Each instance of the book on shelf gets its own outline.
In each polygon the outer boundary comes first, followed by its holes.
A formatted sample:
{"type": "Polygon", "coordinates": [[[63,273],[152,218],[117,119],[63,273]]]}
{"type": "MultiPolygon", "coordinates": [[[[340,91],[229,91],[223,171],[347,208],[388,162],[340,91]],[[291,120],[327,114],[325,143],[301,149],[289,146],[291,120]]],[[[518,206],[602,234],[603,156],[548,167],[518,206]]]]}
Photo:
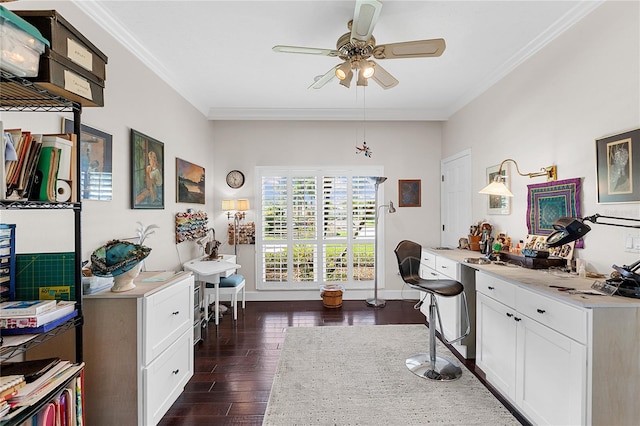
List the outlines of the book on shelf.
{"type": "Polygon", "coordinates": [[[52,321],[37,327],[15,328],[0,328],[0,335],[5,336],[15,335],[20,334],[36,334],[48,332],[74,318],[78,315],[78,310],[73,310],[72,312],[63,316],[58,319],[52,321]]]}
{"type": "Polygon", "coordinates": [[[3,377],[6,375],[23,377],[26,383],[30,383],[38,379],[48,372],[52,368],[60,362],[60,358],[56,357],[32,360],[11,362],[3,362],[0,366],[3,377]]]}
{"type": "Polygon", "coordinates": [[[73,364],[68,361],[61,361],[39,379],[31,383],[26,385],[20,389],[15,397],[11,398],[10,403],[22,406],[27,406],[32,404],[45,395],[51,390],[74,376],[83,369],[85,363],[73,364]]]}
{"type": "Polygon", "coordinates": [[[53,309],[48,310],[40,314],[34,315],[17,315],[5,318],[0,318],[0,328],[32,328],[41,326],[65,316],[74,311],[76,301],[58,301],[53,309]]]}
{"type": "MultiPolygon", "coordinates": [[[[39,188],[34,186],[29,199],[34,195],[36,200],[54,202],[56,201],[57,187],[57,175],[60,157],[60,149],[52,146],[46,147],[43,146],[41,151],[36,173],[41,177],[39,188]]],[[[36,185],[38,180],[36,179],[36,185]]]]}
{"type": "Polygon", "coordinates": [[[17,394],[17,391],[26,384],[25,377],[19,374],[5,374],[3,371],[3,375],[0,378],[0,401],[8,399],[15,394],[17,394]]]}
{"type": "Polygon", "coordinates": [[[18,315],[38,315],[43,313],[56,307],[56,300],[22,300],[20,301],[9,301],[0,303],[0,318],[5,318],[14,317],[18,315]]]}

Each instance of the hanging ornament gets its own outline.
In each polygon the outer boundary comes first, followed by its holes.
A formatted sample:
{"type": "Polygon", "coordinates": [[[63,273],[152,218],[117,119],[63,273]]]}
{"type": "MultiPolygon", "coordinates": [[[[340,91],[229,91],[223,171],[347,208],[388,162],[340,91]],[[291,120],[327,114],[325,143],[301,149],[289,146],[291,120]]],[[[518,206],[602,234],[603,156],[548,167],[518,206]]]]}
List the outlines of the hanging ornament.
{"type": "Polygon", "coordinates": [[[368,146],[367,147],[366,141],[363,141],[363,143],[362,147],[356,146],[356,153],[359,154],[363,153],[365,157],[367,157],[371,158],[372,156],[372,152],[368,146]]]}

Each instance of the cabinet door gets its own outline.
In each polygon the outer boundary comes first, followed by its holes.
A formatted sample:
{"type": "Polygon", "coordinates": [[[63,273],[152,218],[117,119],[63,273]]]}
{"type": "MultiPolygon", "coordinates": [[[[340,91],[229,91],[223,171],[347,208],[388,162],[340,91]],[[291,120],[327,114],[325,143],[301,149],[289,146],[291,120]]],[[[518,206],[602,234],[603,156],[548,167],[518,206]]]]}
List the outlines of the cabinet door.
{"type": "Polygon", "coordinates": [[[516,396],[515,388],[516,374],[516,336],[517,324],[514,310],[480,293],[477,293],[476,306],[476,364],[486,375],[486,379],[506,397],[514,401],[516,396]]]}
{"type": "MultiPolygon", "coordinates": [[[[442,322],[442,327],[444,330],[444,336],[449,340],[455,339],[461,335],[461,323],[460,319],[461,313],[461,296],[451,297],[442,297],[436,296],[442,322]]],[[[452,279],[444,276],[424,263],[421,263],[419,273],[422,278],[431,280],[440,279],[452,279]]],[[[424,299],[424,302],[420,309],[423,314],[428,318],[429,316],[429,309],[430,295],[424,299]]],[[[436,318],[436,329],[442,334],[441,328],[436,318]]]]}
{"type": "Polygon", "coordinates": [[[521,316],[522,320],[518,323],[517,382],[516,402],[527,416],[537,424],[574,425],[585,424],[586,414],[586,346],[575,341],[525,316],[521,316]]]}

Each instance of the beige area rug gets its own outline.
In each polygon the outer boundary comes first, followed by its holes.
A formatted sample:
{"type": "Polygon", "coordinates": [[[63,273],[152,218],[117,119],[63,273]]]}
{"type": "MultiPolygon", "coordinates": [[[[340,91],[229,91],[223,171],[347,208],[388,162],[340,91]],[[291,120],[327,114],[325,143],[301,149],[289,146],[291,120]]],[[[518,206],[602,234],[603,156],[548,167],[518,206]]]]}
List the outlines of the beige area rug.
{"type": "MultiPolygon", "coordinates": [[[[405,365],[405,359],[415,353],[428,351],[428,329],[423,325],[374,325],[368,326],[332,326],[288,328],[284,345],[262,425],[492,425],[516,425],[520,424],[500,402],[489,392],[466,367],[461,378],[451,382],[435,382],[415,376],[405,365]]],[[[438,341],[437,354],[453,357],[450,351],[438,341]]]]}

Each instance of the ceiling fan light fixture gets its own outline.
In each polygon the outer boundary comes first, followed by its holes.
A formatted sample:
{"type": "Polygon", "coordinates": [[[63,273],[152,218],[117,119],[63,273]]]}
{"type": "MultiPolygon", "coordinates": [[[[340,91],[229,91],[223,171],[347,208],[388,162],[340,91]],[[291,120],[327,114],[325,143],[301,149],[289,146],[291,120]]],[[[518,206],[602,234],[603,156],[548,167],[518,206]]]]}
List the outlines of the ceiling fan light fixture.
{"type": "Polygon", "coordinates": [[[346,61],[336,68],[335,73],[339,80],[344,80],[351,77],[353,74],[351,70],[351,64],[347,61],[346,61]]]}
{"type": "Polygon", "coordinates": [[[359,61],[359,65],[360,73],[363,75],[361,76],[367,79],[370,78],[374,75],[375,71],[375,63],[372,61],[370,61],[363,59],[359,61]]]}
{"type": "Polygon", "coordinates": [[[357,86],[368,86],[368,78],[365,77],[365,73],[363,69],[359,69],[358,74],[357,82],[357,86]]]}
{"type": "Polygon", "coordinates": [[[350,69],[349,71],[346,78],[341,80],[339,84],[345,86],[343,87],[349,88],[353,77],[353,73],[350,69]]]}

